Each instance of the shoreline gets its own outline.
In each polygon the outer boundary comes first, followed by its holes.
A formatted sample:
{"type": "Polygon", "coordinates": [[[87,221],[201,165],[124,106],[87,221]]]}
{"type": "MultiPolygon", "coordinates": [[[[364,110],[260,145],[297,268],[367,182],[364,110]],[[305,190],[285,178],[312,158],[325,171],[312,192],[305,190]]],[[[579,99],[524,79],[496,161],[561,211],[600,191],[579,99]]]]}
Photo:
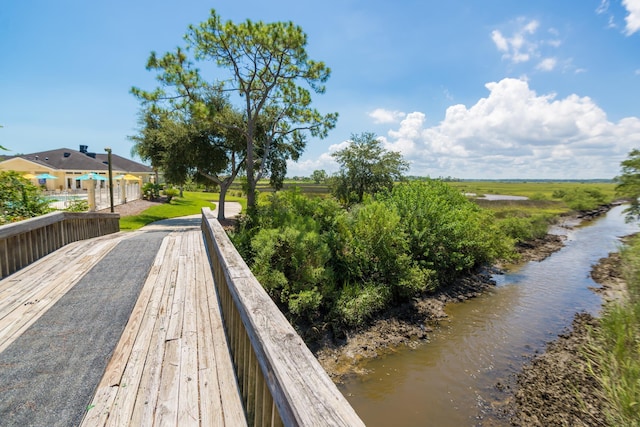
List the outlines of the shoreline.
{"type": "MultiPolygon", "coordinates": [[[[450,303],[461,302],[481,295],[497,285],[491,276],[503,272],[504,266],[499,263],[494,266],[483,269],[460,279],[451,285],[434,293],[413,300],[379,314],[370,326],[359,330],[346,332],[344,336],[336,337],[326,328],[299,328],[299,332],[322,366],[335,383],[340,384],[348,378],[366,373],[359,366],[361,361],[376,358],[395,351],[399,347],[415,347],[427,341],[429,333],[442,321],[448,318],[444,307],[450,303]]],[[[519,262],[541,261],[564,246],[565,236],[552,234],[548,234],[544,237],[518,246],[519,262]]],[[[571,228],[580,222],[574,222],[566,228],[571,228]]]]}
{"type": "MultiPolygon", "coordinates": [[[[503,401],[495,402],[496,417],[516,426],[545,426],[552,425],[603,426],[604,422],[601,393],[595,381],[588,373],[588,364],[582,351],[589,330],[599,325],[599,319],[585,313],[576,313],[571,327],[548,344],[544,352],[534,355],[525,362],[509,387],[513,389],[503,401]]],[[[333,337],[329,332],[316,331],[312,334],[301,334],[323,367],[335,383],[339,384],[347,380],[367,373],[361,362],[391,353],[402,347],[414,348],[428,341],[428,336],[439,323],[447,318],[444,308],[447,303],[464,301],[482,294],[496,285],[490,275],[504,271],[502,264],[461,279],[452,286],[433,294],[410,302],[382,314],[366,329],[351,332],[340,338],[333,337]]],[[[610,253],[608,257],[602,258],[592,269],[591,276],[599,286],[591,289],[602,295],[603,305],[624,295],[626,286],[619,274],[620,259],[618,253],[610,253]]],[[[541,261],[563,247],[567,236],[548,234],[543,238],[519,246],[520,262],[541,261]]],[[[610,209],[611,205],[587,215],[562,218],[562,227],[571,229],[600,216],[610,209]]]]}

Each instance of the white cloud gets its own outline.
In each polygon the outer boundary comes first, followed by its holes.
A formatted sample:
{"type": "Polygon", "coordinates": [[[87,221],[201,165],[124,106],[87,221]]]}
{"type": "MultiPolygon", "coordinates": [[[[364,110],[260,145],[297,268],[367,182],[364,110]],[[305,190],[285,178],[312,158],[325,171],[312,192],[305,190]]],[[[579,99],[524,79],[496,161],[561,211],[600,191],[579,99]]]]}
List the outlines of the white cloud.
{"type": "MultiPolygon", "coordinates": [[[[469,107],[460,104],[450,106],[446,111],[444,119],[436,126],[426,127],[424,114],[420,112],[409,112],[396,130],[391,130],[382,140],[387,148],[401,152],[411,165],[411,174],[436,177],[445,176],[494,179],[509,178],[587,179],[594,178],[610,178],[619,174],[621,161],[625,159],[632,148],[640,146],[640,118],[630,116],[615,123],[609,121],[606,114],[592,99],[574,94],[561,98],[553,93],[538,95],[525,80],[506,78],[498,82],[487,83],[488,95],[469,107]]],[[[305,166],[308,176],[312,170],[320,168],[322,157],[315,164],[305,166]]],[[[338,146],[332,146],[334,152],[338,146]]]]}
{"type": "Polygon", "coordinates": [[[640,69],[636,69],[635,71],[635,75],[640,75],[640,69]]]}
{"type": "Polygon", "coordinates": [[[602,0],[596,11],[597,14],[602,14],[607,12],[609,8],[609,0],[602,0]]]}
{"type": "Polygon", "coordinates": [[[374,119],[374,123],[378,124],[391,123],[398,123],[407,115],[403,112],[386,110],[381,108],[379,108],[367,114],[374,119]]]}
{"type": "Polygon", "coordinates": [[[537,69],[543,71],[551,71],[556,67],[557,63],[557,59],[555,58],[544,58],[536,67],[537,69]]]}
{"type": "Polygon", "coordinates": [[[497,30],[492,31],[491,36],[494,43],[500,52],[504,52],[503,58],[511,60],[514,63],[526,62],[530,59],[532,52],[537,51],[537,43],[527,40],[526,36],[534,33],[539,25],[536,20],[527,22],[519,21],[519,27],[511,37],[506,37],[501,31],[497,30]]]}
{"type": "Polygon", "coordinates": [[[503,36],[499,30],[495,30],[491,32],[492,40],[493,40],[495,44],[498,49],[499,50],[503,52],[508,52],[509,50],[509,43],[505,37],[503,36]]]}
{"type": "Polygon", "coordinates": [[[625,18],[626,24],[625,33],[629,36],[640,30],[640,0],[622,0],[622,4],[627,10],[628,14],[625,18]]]}

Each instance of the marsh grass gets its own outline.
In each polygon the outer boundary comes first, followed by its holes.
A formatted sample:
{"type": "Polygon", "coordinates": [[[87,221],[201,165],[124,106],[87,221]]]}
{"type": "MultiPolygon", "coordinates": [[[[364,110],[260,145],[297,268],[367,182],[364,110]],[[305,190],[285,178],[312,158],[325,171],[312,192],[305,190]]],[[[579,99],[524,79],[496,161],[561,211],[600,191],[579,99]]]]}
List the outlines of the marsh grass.
{"type": "Polygon", "coordinates": [[[614,199],[616,183],[611,182],[589,181],[563,182],[543,181],[539,182],[513,181],[461,181],[459,182],[449,182],[450,185],[466,193],[474,193],[478,196],[489,194],[498,194],[523,196],[535,199],[544,198],[544,199],[553,200],[553,194],[560,191],[569,192],[576,189],[583,189],[587,188],[599,190],[610,199],[614,199]]]}
{"type": "Polygon", "coordinates": [[[599,327],[590,331],[589,340],[586,351],[593,374],[602,388],[607,405],[606,416],[611,426],[640,426],[640,239],[637,235],[621,253],[624,276],[628,285],[629,297],[619,302],[609,304],[603,313],[599,327]]]}
{"type": "MultiPolygon", "coordinates": [[[[170,203],[165,203],[150,207],[138,215],[124,217],[120,219],[120,230],[135,230],[153,222],[166,219],[197,214],[201,213],[201,209],[204,207],[216,208],[213,202],[218,202],[219,193],[191,192],[184,192],[184,198],[174,197],[170,203]]],[[[246,210],[246,199],[234,196],[227,196],[225,201],[235,201],[240,202],[243,206],[243,210],[246,210]]]]}

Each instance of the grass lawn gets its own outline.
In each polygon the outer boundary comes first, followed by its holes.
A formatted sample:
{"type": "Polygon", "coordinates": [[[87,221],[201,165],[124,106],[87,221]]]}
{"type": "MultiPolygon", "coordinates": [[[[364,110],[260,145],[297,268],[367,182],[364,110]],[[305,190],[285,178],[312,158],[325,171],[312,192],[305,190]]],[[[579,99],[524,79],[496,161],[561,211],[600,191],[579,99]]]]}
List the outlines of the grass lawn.
{"type": "MultiPolygon", "coordinates": [[[[208,207],[213,210],[216,206],[211,202],[217,202],[219,197],[219,193],[189,192],[184,192],[184,198],[174,197],[171,202],[158,205],[149,208],[137,215],[120,218],[120,230],[136,230],[146,225],[160,220],[197,214],[200,214],[203,207],[208,207]]],[[[233,201],[241,203],[243,210],[246,210],[246,198],[237,197],[227,195],[226,201],[233,201]]]]}

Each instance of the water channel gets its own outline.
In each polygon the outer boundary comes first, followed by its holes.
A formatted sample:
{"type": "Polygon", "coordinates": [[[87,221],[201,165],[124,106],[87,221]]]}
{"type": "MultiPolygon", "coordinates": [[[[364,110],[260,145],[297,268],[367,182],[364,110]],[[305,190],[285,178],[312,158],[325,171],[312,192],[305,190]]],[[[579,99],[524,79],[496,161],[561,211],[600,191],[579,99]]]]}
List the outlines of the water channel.
{"type": "Polygon", "coordinates": [[[495,417],[495,404],[509,397],[515,376],[525,362],[535,353],[544,351],[545,345],[570,326],[575,313],[583,311],[597,314],[602,299],[588,287],[597,286],[590,277],[591,266],[610,252],[619,250],[619,238],[638,231],[637,225],[624,223],[623,207],[615,207],[606,215],[579,228],[554,230],[567,236],[565,247],[544,260],[513,267],[506,274],[494,276],[498,286],[480,297],[447,306],[448,320],[440,324],[430,335],[428,341],[414,349],[402,348],[395,353],[364,363],[370,374],[350,380],[340,388],[368,427],[383,426],[507,426],[510,422],[495,417]]]}

